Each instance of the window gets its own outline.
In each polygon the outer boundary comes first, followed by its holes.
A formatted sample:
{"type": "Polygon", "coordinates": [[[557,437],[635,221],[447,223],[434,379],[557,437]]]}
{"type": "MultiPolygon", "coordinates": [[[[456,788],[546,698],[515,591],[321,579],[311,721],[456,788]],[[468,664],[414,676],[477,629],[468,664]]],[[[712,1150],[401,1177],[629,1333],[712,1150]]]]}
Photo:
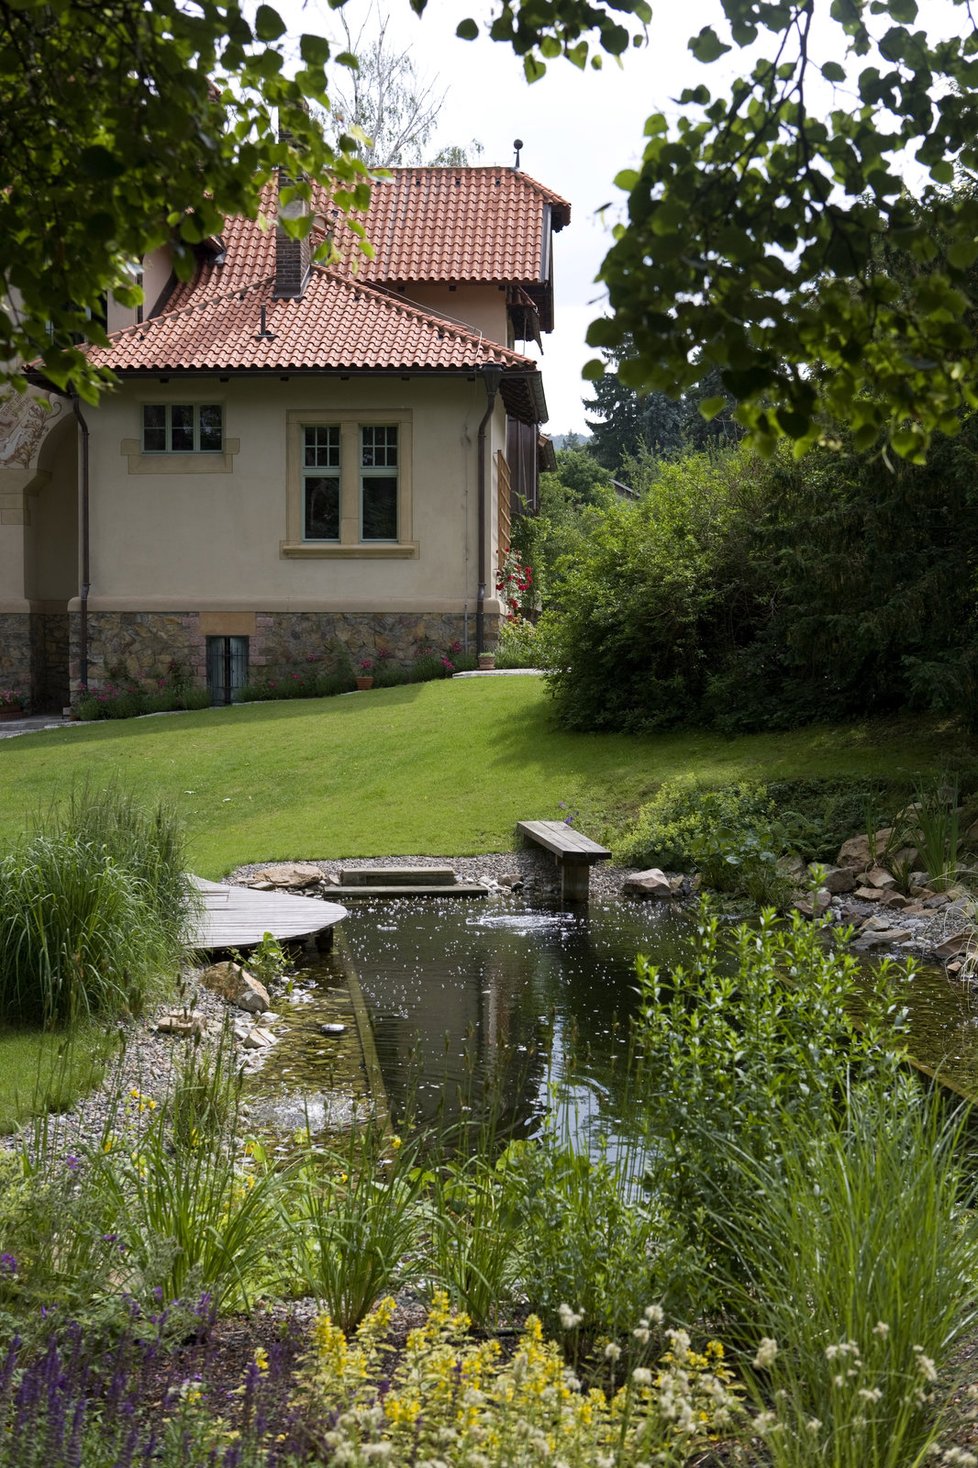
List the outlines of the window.
{"type": "Polygon", "coordinates": [[[374,558],[416,558],[419,546],[412,540],[412,414],[409,408],[340,411],[310,408],[287,411],[287,493],[286,536],[281,545],[282,555],[292,557],[374,558]]]}
{"type": "Polygon", "coordinates": [[[362,426],[360,430],[361,455],[360,472],[361,536],[362,540],[398,541],[397,505],[398,501],[398,430],[396,425],[379,426],[362,426]]]}
{"type": "Polygon", "coordinates": [[[223,422],[223,410],[220,405],[206,404],[148,404],[143,406],[142,441],[142,453],[224,453],[223,422]]]}
{"type": "Polygon", "coordinates": [[[340,541],[340,429],[338,425],[305,425],[303,429],[303,463],[302,468],[303,490],[303,539],[307,541],[340,541]]]}

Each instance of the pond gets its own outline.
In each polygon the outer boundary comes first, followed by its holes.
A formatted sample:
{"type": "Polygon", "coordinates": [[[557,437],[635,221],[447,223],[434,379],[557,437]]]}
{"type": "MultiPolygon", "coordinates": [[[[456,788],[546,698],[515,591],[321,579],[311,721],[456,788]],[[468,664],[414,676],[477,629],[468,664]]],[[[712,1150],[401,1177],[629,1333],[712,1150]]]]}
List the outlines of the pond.
{"type": "MultiPolygon", "coordinates": [[[[637,1001],[633,959],[641,951],[666,968],[682,961],[693,917],[669,904],[594,903],[579,911],[530,904],[515,896],[475,903],[452,900],[373,901],[355,904],[337,933],[334,951],[311,962],[290,1000],[279,1005],[278,1043],[252,1084],[253,1104],[279,1127],[332,1128],[346,1124],[358,1102],[383,1095],[393,1123],[407,1115],[442,1126],[480,1114],[491,1095],[500,1127],[508,1133],[533,1134],[553,1108],[579,1132],[598,1122],[613,1133],[626,1129],[629,1026],[637,1001]]],[[[967,1094],[978,1095],[978,997],[937,970],[921,969],[910,992],[911,1052],[967,1094]]]]}

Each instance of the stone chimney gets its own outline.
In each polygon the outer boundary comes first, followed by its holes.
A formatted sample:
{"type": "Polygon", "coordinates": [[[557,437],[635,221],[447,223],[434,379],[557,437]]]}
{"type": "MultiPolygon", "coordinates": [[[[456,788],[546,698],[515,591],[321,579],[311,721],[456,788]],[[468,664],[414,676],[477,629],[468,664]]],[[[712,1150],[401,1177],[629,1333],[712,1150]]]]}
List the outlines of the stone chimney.
{"type": "MultiPolygon", "coordinates": [[[[302,238],[289,237],[279,222],[276,227],[275,275],[274,298],[302,298],[309,277],[311,248],[309,235],[302,238]]],[[[279,193],[278,218],[298,219],[304,217],[309,211],[308,201],[296,197],[284,206],[281,202],[281,188],[290,186],[291,182],[286,172],[280,168],[278,181],[279,193]]]]}

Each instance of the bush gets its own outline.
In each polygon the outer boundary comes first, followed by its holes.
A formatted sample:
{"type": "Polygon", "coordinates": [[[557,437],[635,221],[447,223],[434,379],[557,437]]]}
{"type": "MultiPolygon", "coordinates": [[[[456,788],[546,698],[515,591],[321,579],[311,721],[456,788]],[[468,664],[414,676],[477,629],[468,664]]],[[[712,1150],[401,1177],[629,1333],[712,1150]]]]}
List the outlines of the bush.
{"type": "MultiPolygon", "coordinates": [[[[894,1081],[899,1063],[886,1000],[868,1001],[858,981],[859,965],[854,955],[826,948],[820,925],[797,919],[788,924],[763,913],[756,926],[724,930],[706,906],[702,908],[689,962],[667,973],[643,957],[636,961],[641,997],[637,1032],[647,1083],[644,1095],[650,1134],[659,1144],[649,1171],[650,1189],[669,1221],[673,1289],[684,1304],[710,1305],[727,1296],[716,1280],[743,1279],[743,1267],[729,1233],[715,1218],[720,1199],[727,1215],[749,1217],[753,1202],[742,1159],[753,1165],[778,1168],[789,1122],[792,1136],[821,1133],[843,1111],[851,1073],[894,1081]]],[[[883,964],[877,986],[907,977],[883,964]]]]}
{"type": "Polygon", "coordinates": [[[49,834],[40,829],[0,858],[0,1013],[7,1022],[64,1025],[82,1014],[137,1013],[178,967],[192,899],[184,872],[182,841],[171,815],[161,806],[149,811],[118,790],[75,792],[64,808],[48,818],[49,834]]]}
{"type": "Polygon", "coordinates": [[[496,668],[535,668],[538,664],[538,658],[536,628],[533,623],[525,620],[503,621],[500,626],[496,654],[496,668]]]}

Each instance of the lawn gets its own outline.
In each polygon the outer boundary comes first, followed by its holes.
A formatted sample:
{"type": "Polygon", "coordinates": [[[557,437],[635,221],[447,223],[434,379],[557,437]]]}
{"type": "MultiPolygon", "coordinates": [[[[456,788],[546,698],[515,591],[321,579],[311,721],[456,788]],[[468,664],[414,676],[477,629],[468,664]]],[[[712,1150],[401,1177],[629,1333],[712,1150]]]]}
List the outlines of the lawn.
{"type": "Polygon", "coordinates": [[[0,841],[12,837],[77,781],[119,782],[143,796],[170,800],[187,825],[195,871],[215,879],[241,863],[270,859],[420,854],[448,856],[511,849],[516,820],[559,817],[564,806],[579,810],[576,824],[588,834],[611,843],[627,817],[663,780],[685,772],[716,780],[852,774],[896,778],[972,763],[974,745],[955,729],[929,722],[828,727],[727,739],[706,731],[653,736],[589,735],[555,731],[543,681],[524,677],[441,681],[320,700],[269,703],[80,726],[0,741],[0,841]]]}

